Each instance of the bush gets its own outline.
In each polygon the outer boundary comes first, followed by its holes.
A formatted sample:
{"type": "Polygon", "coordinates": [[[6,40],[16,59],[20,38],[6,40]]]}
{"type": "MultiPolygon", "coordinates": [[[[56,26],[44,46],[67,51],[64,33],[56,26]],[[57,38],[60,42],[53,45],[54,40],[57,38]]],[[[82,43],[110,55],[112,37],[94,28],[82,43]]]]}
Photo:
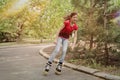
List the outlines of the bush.
{"type": "Polygon", "coordinates": [[[0,42],[11,42],[16,41],[17,35],[14,33],[2,32],[0,32],[0,42]]]}

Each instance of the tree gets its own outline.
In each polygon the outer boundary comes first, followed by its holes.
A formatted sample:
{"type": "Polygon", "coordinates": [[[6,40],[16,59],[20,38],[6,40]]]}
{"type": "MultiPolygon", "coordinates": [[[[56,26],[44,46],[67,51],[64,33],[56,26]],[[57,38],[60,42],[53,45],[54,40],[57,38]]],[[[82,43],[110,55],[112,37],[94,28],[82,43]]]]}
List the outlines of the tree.
{"type": "Polygon", "coordinates": [[[75,8],[80,14],[81,15],[79,21],[80,19],[81,25],[82,27],[83,25],[81,32],[79,32],[81,36],[77,36],[82,38],[79,38],[85,40],[83,41],[89,40],[90,44],[89,42],[89,51],[87,51],[91,54],[93,54],[94,52],[94,58],[98,60],[98,59],[102,58],[100,59],[104,58],[104,59],[106,63],[104,64],[108,64],[110,57],[110,53],[109,49],[111,44],[114,45],[112,44],[116,45],[116,42],[113,40],[117,39],[115,38],[115,34],[117,37],[118,33],[117,32],[114,31],[116,31],[117,27],[114,27],[117,25],[114,25],[111,21],[113,14],[114,16],[113,11],[116,12],[114,11],[118,10],[120,1],[118,0],[114,1],[110,0],[83,0],[85,1],[81,0],[77,0],[75,1],[71,0],[71,1],[75,8]],[[101,57],[97,56],[98,54],[99,53],[104,53],[103,57],[101,57]],[[96,47],[93,48],[93,42],[96,46],[96,47]],[[116,32],[114,33],[114,34],[111,32],[116,32]],[[95,48],[96,50],[94,50],[95,48]],[[92,53],[91,52],[92,50],[92,53]],[[97,51],[97,54],[96,52],[97,51]]]}
{"type": "Polygon", "coordinates": [[[52,0],[48,1],[48,2],[46,6],[41,12],[39,19],[36,20],[32,26],[34,26],[33,30],[34,28],[36,32],[37,35],[38,33],[38,37],[45,38],[49,38],[47,39],[51,38],[51,39],[55,38],[56,34],[63,24],[63,17],[70,12],[73,11],[73,8],[71,4],[70,5],[70,0],[65,0],[67,1],[61,0],[52,0]]]}

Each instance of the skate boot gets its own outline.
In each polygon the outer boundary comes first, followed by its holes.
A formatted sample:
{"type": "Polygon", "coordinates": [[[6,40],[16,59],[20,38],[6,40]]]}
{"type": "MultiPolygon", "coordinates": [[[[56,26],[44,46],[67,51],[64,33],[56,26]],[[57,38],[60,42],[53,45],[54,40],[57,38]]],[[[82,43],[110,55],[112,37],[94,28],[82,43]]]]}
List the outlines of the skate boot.
{"type": "Polygon", "coordinates": [[[61,75],[62,65],[62,63],[59,63],[57,66],[55,74],[57,75],[61,75]]]}
{"type": "Polygon", "coordinates": [[[46,77],[50,69],[52,63],[50,62],[48,62],[45,67],[44,74],[46,77]]]}

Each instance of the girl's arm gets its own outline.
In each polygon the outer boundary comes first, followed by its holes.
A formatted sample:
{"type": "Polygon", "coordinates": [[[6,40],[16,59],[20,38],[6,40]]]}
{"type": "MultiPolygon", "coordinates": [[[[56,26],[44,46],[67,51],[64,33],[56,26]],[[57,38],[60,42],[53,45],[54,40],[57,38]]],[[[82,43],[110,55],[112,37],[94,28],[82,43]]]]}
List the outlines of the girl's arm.
{"type": "Polygon", "coordinates": [[[77,41],[77,31],[78,30],[74,31],[74,37],[72,38],[74,38],[72,46],[72,49],[73,51],[77,41]]]}

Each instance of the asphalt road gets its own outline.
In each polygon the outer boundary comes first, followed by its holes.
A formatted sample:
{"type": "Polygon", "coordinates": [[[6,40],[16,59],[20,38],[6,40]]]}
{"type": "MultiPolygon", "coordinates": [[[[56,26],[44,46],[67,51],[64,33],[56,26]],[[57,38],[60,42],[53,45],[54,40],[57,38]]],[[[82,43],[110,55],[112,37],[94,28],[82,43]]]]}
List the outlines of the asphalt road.
{"type": "Polygon", "coordinates": [[[53,64],[49,73],[48,76],[43,76],[43,73],[44,67],[47,61],[45,58],[39,55],[39,50],[46,45],[30,45],[26,46],[22,46],[8,47],[0,47],[0,80],[104,80],[97,77],[90,75],[86,74],[82,72],[75,71],[71,69],[64,67],[63,68],[62,75],[56,75],[54,74],[55,70],[56,64],[53,64]]]}

